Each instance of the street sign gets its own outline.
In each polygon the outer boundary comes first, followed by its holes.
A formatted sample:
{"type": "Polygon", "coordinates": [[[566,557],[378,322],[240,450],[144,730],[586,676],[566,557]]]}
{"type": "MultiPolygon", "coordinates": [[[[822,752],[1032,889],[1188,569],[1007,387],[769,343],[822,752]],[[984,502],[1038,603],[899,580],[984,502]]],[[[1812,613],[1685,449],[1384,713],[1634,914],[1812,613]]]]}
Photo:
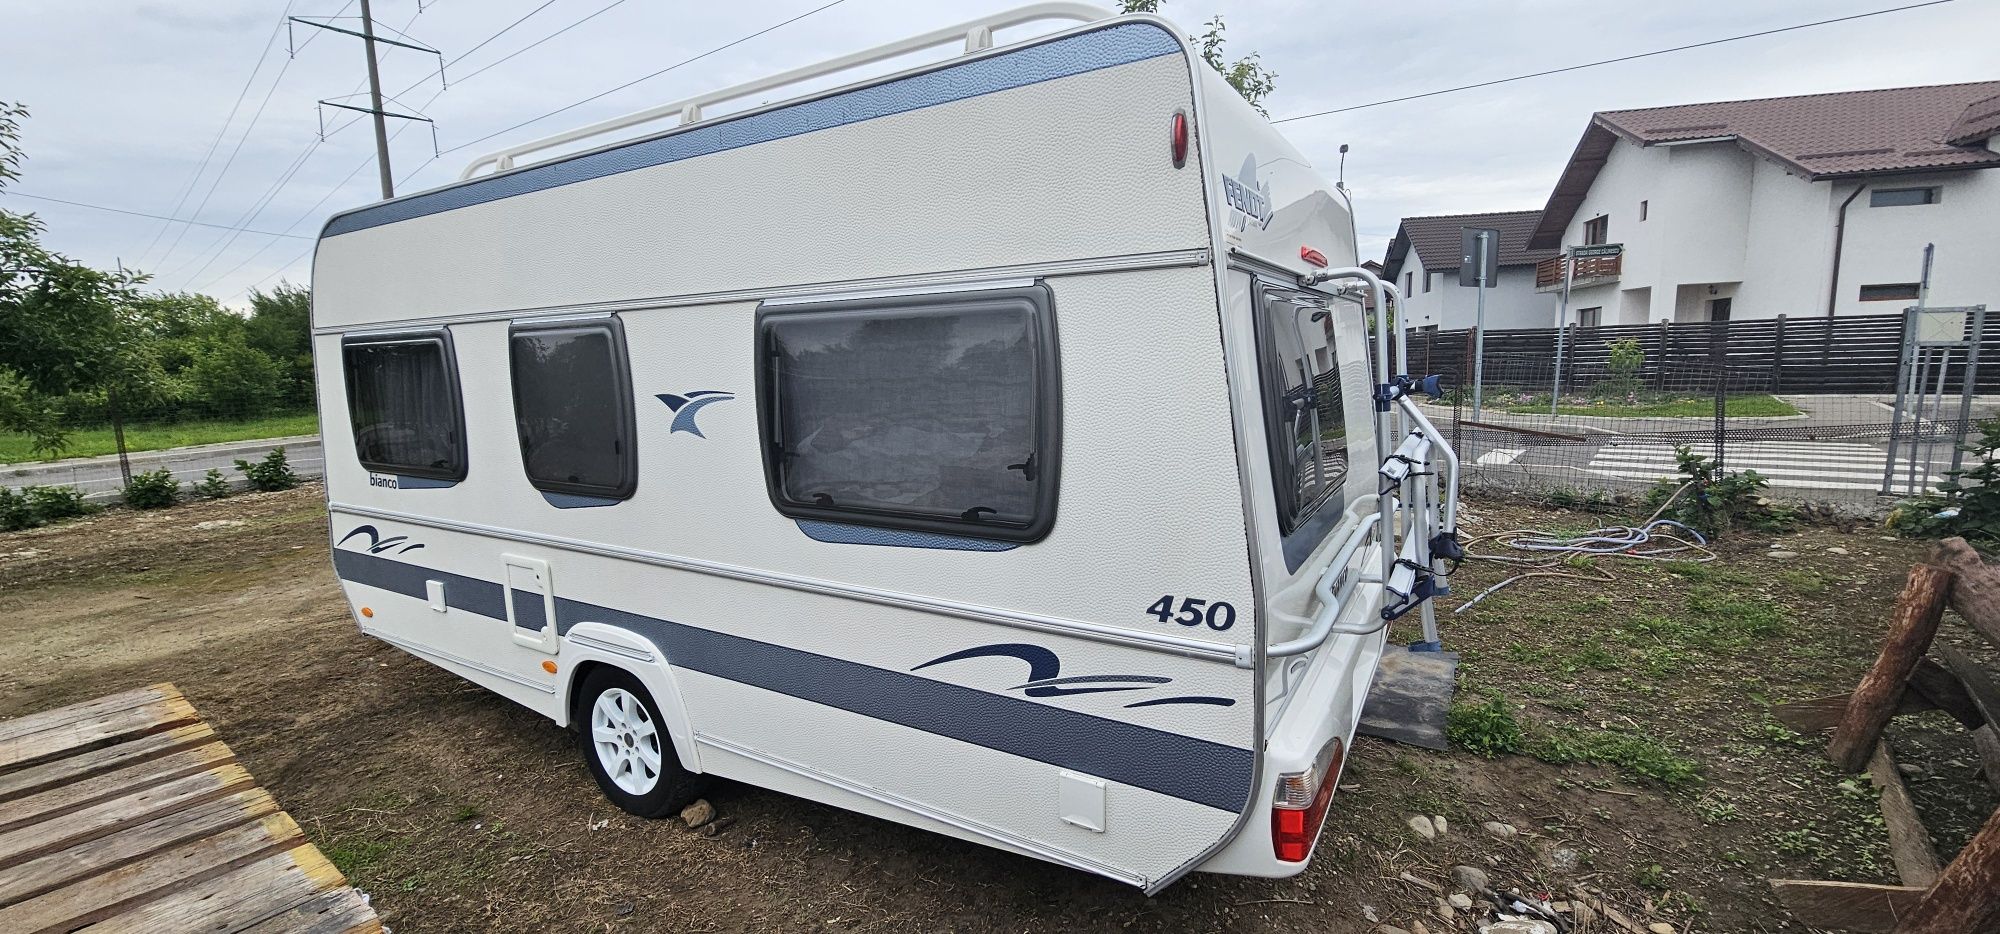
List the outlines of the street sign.
{"type": "Polygon", "coordinates": [[[1593,244],[1591,245],[1579,245],[1571,247],[1570,256],[1579,259],[1612,256],[1616,256],[1622,253],[1622,244],[1593,244]]]}
{"type": "Polygon", "coordinates": [[[1497,286],[1498,273],[1499,231],[1489,228],[1461,227],[1461,261],[1459,269],[1459,285],[1463,287],[1481,287],[1492,288],[1497,286]]]}

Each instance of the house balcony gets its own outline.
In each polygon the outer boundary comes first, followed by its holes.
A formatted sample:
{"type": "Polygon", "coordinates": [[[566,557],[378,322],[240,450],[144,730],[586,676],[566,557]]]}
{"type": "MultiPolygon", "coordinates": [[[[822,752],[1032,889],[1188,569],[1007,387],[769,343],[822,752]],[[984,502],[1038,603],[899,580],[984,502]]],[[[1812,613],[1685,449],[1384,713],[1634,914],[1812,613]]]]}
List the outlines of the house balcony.
{"type": "Polygon", "coordinates": [[[1564,287],[1566,262],[1574,262],[1574,272],[1569,284],[1572,289],[1618,282],[1622,271],[1622,244],[1598,244],[1572,248],[1572,256],[1566,257],[1561,255],[1539,261],[1536,265],[1536,292],[1541,293],[1560,291],[1564,287]]]}

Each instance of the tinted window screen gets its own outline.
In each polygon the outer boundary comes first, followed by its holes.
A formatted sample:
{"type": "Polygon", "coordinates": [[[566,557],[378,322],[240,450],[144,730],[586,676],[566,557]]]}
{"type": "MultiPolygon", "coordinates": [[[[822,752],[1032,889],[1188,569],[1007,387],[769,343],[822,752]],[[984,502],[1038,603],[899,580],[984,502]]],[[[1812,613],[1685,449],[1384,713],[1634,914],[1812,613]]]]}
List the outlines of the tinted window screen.
{"type": "Polygon", "coordinates": [[[1307,348],[1330,345],[1330,333],[1313,315],[1324,310],[1318,303],[1298,300],[1294,293],[1265,291],[1260,312],[1260,351],[1267,423],[1280,521],[1287,534],[1343,485],[1347,471],[1345,411],[1338,370],[1319,370],[1307,348]]]}
{"type": "Polygon", "coordinates": [[[978,525],[1030,526],[1035,520],[1041,484],[1050,483],[1042,427],[1042,351],[1035,310],[1025,303],[1003,302],[950,308],[784,314],[772,316],[767,323],[775,413],[771,426],[777,492],[783,501],[810,507],[978,525]]]}
{"type": "Polygon", "coordinates": [[[446,479],[462,479],[465,475],[456,389],[444,342],[436,338],[349,344],[344,348],[351,419],[359,461],[370,470],[446,479]]]}
{"type": "Polygon", "coordinates": [[[525,470],[532,484],[541,490],[622,498],[631,494],[635,476],[629,433],[631,402],[625,383],[621,341],[608,325],[592,325],[583,327],[516,331],[511,338],[511,366],[517,427],[525,470]]]}

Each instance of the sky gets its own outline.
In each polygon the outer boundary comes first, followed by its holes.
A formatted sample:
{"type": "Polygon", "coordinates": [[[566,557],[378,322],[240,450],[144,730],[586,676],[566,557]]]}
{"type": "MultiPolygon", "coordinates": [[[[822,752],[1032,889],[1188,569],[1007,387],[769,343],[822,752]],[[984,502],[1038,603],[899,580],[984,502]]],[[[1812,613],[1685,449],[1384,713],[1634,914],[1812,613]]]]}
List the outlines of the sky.
{"type": "MultiPolygon", "coordinates": [[[[0,35],[0,97],[32,108],[21,142],[29,158],[9,191],[197,222],[179,223],[0,194],[0,207],[42,217],[47,245],[83,263],[145,270],[154,289],[203,291],[240,308],[249,289],[308,280],[311,239],[327,215],[380,197],[368,119],[317,102],[366,103],[360,39],[285,22],[287,14],[357,29],[355,0],[13,0],[0,35]]],[[[448,183],[480,153],[1017,6],[971,0],[764,0],[727,4],[658,0],[421,0],[372,0],[381,31],[443,52],[445,86],[434,76],[441,56],[385,46],[381,67],[390,109],[424,115],[435,123],[391,120],[391,164],[400,194],[448,183]],[[664,73],[521,128],[515,125],[677,64],[664,73]]],[[[1363,259],[1379,258],[1402,216],[1540,208],[1593,111],[1833,91],[2000,79],[2000,0],[1954,0],[1940,5],[1281,124],[1279,129],[1330,177],[1344,142],[1363,259]]],[[[1902,5],[1914,0],[1556,0],[1360,3],[1295,0],[1166,0],[1160,12],[1190,32],[1221,14],[1232,58],[1255,51],[1278,79],[1266,106],[1274,120],[1560,67],[1902,5]]]]}

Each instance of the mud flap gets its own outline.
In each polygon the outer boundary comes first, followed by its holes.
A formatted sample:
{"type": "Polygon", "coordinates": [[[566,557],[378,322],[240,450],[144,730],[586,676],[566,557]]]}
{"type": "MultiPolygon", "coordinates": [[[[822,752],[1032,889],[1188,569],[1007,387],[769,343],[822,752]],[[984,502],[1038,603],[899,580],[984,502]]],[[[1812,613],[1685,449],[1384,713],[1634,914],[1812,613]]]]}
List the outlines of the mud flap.
{"type": "Polygon", "coordinates": [[[1446,717],[1454,694],[1458,654],[1447,652],[1417,652],[1401,646],[1385,648],[1357,728],[1358,732],[1424,748],[1448,750],[1445,732],[1446,717]]]}

